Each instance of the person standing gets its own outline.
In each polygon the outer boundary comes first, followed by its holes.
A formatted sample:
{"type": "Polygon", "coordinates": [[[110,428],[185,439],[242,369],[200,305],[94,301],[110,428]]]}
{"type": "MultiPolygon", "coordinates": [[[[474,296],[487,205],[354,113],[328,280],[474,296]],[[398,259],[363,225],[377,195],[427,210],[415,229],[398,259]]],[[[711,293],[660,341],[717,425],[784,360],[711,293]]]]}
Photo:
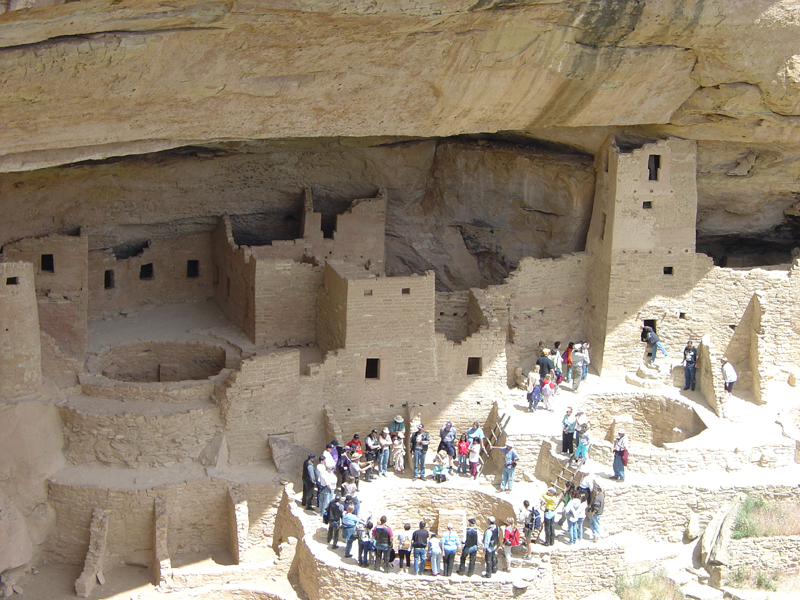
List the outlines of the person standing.
{"type": "Polygon", "coordinates": [[[360,518],[356,528],[356,534],[358,538],[359,558],[359,565],[363,567],[368,567],[370,563],[370,554],[373,550],[374,540],[372,535],[374,526],[368,517],[365,519],[360,518]]]}
{"type": "Polygon", "coordinates": [[[737,374],[733,366],[725,356],[720,360],[722,367],[722,373],[724,385],[724,389],[727,396],[731,396],[734,385],[738,378],[737,374]]]}
{"type": "Polygon", "coordinates": [[[506,519],[506,526],[503,535],[503,547],[505,562],[505,571],[510,573],[512,550],[512,548],[520,544],[520,532],[512,517],[506,519]]]}
{"type": "Polygon", "coordinates": [[[600,539],[600,519],[603,513],[604,507],[604,492],[600,486],[596,483],[595,483],[593,492],[594,496],[589,510],[590,526],[593,536],[593,541],[596,542],[600,539]]]}
{"type": "Polygon", "coordinates": [[[394,435],[390,457],[391,463],[396,474],[402,474],[404,471],[404,458],[405,454],[404,435],[404,431],[396,431],[394,435]]]}
{"type": "Polygon", "coordinates": [[[628,460],[628,439],[624,430],[620,429],[617,433],[617,437],[614,442],[613,446],[614,458],[613,464],[614,476],[610,477],[613,480],[625,481],[625,472],[624,470],[628,460]]]}
{"type": "Polygon", "coordinates": [[[457,431],[449,420],[440,430],[440,443],[436,451],[444,450],[449,458],[448,463],[449,471],[452,476],[453,466],[456,456],[456,449],[457,431]]]}
{"type": "Polygon", "coordinates": [[[520,457],[513,448],[513,443],[508,441],[504,447],[491,447],[494,449],[499,449],[504,455],[504,464],[501,478],[500,491],[512,491],[513,479],[515,469],[520,457]]]}
{"type": "Polygon", "coordinates": [[[374,570],[381,570],[381,563],[383,563],[383,571],[388,573],[389,567],[389,562],[390,550],[393,536],[391,528],[386,524],[387,516],[382,516],[379,521],[379,525],[374,528],[373,535],[375,542],[375,561],[374,570]]]}
{"type": "Polygon", "coordinates": [[[322,472],[320,481],[321,487],[319,503],[320,514],[325,515],[332,501],[333,496],[337,483],[337,478],[333,468],[323,466],[325,472],[322,472]]]}
{"type": "Polygon", "coordinates": [[[562,448],[561,453],[564,454],[572,455],[574,449],[573,445],[574,439],[574,434],[576,426],[576,418],[572,416],[572,407],[568,406],[565,411],[565,415],[562,420],[562,448]]]}
{"type": "Polygon", "coordinates": [[[416,575],[423,575],[425,568],[425,558],[428,541],[429,533],[426,529],[426,525],[425,521],[420,521],[418,530],[414,531],[412,535],[412,549],[414,562],[413,565],[413,573],[416,575]]]}
{"type": "Polygon", "coordinates": [[[554,367],[555,378],[553,381],[555,385],[555,393],[559,393],[559,385],[563,379],[563,374],[564,368],[562,355],[560,349],[561,343],[560,341],[556,341],[551,352],[551,360],[553,361],[554,367]]]}
{"type": "Polygon", "coordinates": [[[584,362],[582,366],[581,381],[587,379],[589,366],[591,362],[589,354],[590,343],[585,341],[581,343],[584,356],[584,362]]]}
{"type": "Polygon", "coordinates": [[[554,365],[550,358],[549,359],[550,350],[546,348],[542,349],[539,357],[536,361],[536,364],[539,370],[539,377],[542,381],[546,375],[550,374],[552,379],[555,379],[554,365]]]}
{"type": "Polygon", "coordinates": [[[387,477],[387,471],[389,462],[389,458],[392,445],[392,441],[389,429],[384,427],[378,439],[379,447],[378,472],[379,476],[387,477]]]}
{"type": "Polygon", "coordinates": [[[445,577],[451,577],[455,560],[455,556],[458,550],[459,542],[458,534],[453,529],[453,524],[447,524],[447,530],[442,536],[441,541],[443,549],[443,569],[445,577]]]}
{"type": "Polygon", "coordinates": [[[313,500],[316,483],[316,470],[314,461],[317,457],[313,454],[309,454],[303,464],[302,479],[303,489],[302,504],[306,510],[313,510],[313,500]]]}
{"type": "Polygon", "coordinates": [[[478,423],[479,422],[473,422],[472,427],[466,432],[467,440],[471,445],[476,438],[482,444],[485,437],[484,433],[478,423]]]}
{"type": "Polygon", "coordinates": [[[442,543],[435,533],[431,533],[428,543],[427,554],[430,560],[431,568],[431,574],[434,576],[438,576],[441,571],[441,566],[443,550],[442,543]]]}
{"type": "Polygon", "coordinates": [[[470,472],[471,480],[476,480],[482,447],[479,439],[475,438],[471,444],[469,454],[470,472]]]}
{"type": "Polygon", "coordinates": [[[542,387],[538,376],[535,372],[531,371],[528,376],[528,387],[530,388],[528,392],[528,408],[529,412],[537,412],[539,403],[542,401],[542,387]]]}
{"type": "Polygon", "coordinates": [[[523,507],[520,511],[518,517],[518,522],[523,523],[523,536],[525,543],[527,552],[525,558],[527,559],[531,558],[533,542],[537,541],[533,539],[533,533],[541,528],[541,515],[540,511],[530,505],[529,500],[524,500],[523,507]]]}
{"type": "Polygon", "coordinates": [[[458,462],[458,469],[457,471],[459,475],[466,476],[468,469],[468,460],[470,445],[467,439],[467,434],[462,434],[457,446],[458,462]]]}
{"type": "Polygon", "coordinates": [[[462,541],[462,550],[460,562],[460,566],[457,572],[458,575],[463,575],[467,559],[469,559],[469,563],[467,572],[467,576],[470,577],[474,574],[475,560],[478,547],[478,539],[479,535],[477,530],[475,517],[468,520],[468,526],[464,534],[462,541]]]}
{"type": "Polygon", "coordinates": [[[338,548],[338,543],[340,531],[342,524],[342,519],[344,512],[344,507],[341,500],[341,496],[337,494],[333,501],[328,505],[328,528],[327,541],[330,547],[334,549],[338,548]]]}
{"type": "Polygon", "coordinates": [[[356,539],[355,530],[359,520],[357,515],[354,511],[354,505],[348,505],[342,518],[342,536],[343,540],[346,544],[344,558],[352,558],[352,548],[353,544],[356,539]]]}
{"type": "Polygon", "coordinates": [[[542,496],[545,506],[544,522],[545,538],[545,545],[550,546],[554,545],[555,539],[555,520],[556,510],[558,503],[557,493],[555,488],[551,487],[542,496]]]}
{"type": "Polygon", "coordinates": [[[582,378],[583,367],[586,363],[586,355],[581,343],[574,346],[571,356],[573,366],[572,385],[572,391],[577,392],[579,388],[582,378]]]}
{"type": "Polygon", "coordinates": [[[499,529],[495,523],[495,518],[489,515],[488,520],[489,525],[484,532],[483,541],[483,546],[485,554],[485,571],[481,576],[485,578],[490,578],[492,574],[497,572],[497,559],[496,552],[499,542],[499,529]]]}
{"type": "Polygon", "coordinates": [[[580,494],[571,500],[566,510],[568,516],[569,526],[569,544],[572,545],[576,544],[578,540],[582,538],[582,527],[586,514],[586,497],[582,494],[580,494]]]}
{"type": "Polygon", "coordinates": [[[378,433],[376,429],[373,429],[364,441],[365,448],[366,466],[367,467],[363,477],[365,481],[371,481],[375,476],[375,465],[376,467],[380,451],[380,444],[378,440],[378,433]]]}
{"type": "Polygon", "coordinates": [[[690,389],[694,392],[696,381],[696,366],[699,355],[696,347],[694,347],[692,341],[689,340],[683,352],[683,360],[685,379],[685,384],[684,391],[690,389]]]}
{"type": "Polygon", "coordinates": [[[430,441],[430,436],[428,432],[424,430],[423,424],[418,424],[417,431],[412,436],[410,442],[410,451],[413,457],[413,479],[421,478],[425,479],[425,466],[426,454],[430,441]]]}
{"type": "Polygon", "coordinates": [[[572,353],[574,349],[574,342],[569,342],[566,350],[562,353],[563,364],[565,367],[565,381],[569,383],[571,381],[573,365],[572,358],[572,353]]]}
{"type": "Polygon", "coordinates": [[[405,564],[406,572],[407,573],[411,566],[411,552],[412,536],[410,523],[404,523],[403,530],[398,535],[399,570],[402,572],[405,564]]]}
{"type": "Polygon", "coordinates": [[[400,432],[405,433],[405,425],[403,417],[401,415],[397,415],[389,425],[389,429],[391,433],[400,432]]]}

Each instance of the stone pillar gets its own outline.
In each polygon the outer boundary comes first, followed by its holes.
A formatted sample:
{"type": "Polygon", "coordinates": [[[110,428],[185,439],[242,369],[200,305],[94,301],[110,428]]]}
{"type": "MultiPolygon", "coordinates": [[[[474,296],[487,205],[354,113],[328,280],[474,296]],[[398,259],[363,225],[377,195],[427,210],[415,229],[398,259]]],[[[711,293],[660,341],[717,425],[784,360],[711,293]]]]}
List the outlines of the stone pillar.
{"type": "Polygon", "coordinates": [[[0,263],[0,397],[9,398],[20,396],[33,392],[41,382],[41,351],[38,312],[32,263],[24,262],[0,263]]]}

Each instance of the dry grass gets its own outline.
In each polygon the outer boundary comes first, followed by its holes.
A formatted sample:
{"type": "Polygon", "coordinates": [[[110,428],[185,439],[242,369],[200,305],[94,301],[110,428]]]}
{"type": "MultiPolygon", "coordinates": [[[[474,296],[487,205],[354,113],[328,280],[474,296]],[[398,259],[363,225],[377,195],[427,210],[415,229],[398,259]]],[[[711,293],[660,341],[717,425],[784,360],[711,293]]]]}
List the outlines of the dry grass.
{"type": "Polygon", "coordinates": [[[684,600],[684,595],[679,588],[671,582],[663,571],[630,576],[618,576],[615,585],[615,591],[621,600],[684,600]]]}
{"type": "Polygon", "coordinates": [[[760,571],[756,572],[748,571],[743,566],[729,572],[724,581],[724,585],[731,587],[742,589],[759,589],[769,591],[778,591],[786,586],[781,585],[781,579],[779,571],[776,570],[771,573],[767,573],[760,571]]]}
{"type": "Polygon", "coordinates": [[[800,504],[794,501],[786,500],[769,503],[749,494],[739,509],[732,534],[733,539],[739,539],[751,537],[768,537],[777,536],[800,535],[800,504]]]}

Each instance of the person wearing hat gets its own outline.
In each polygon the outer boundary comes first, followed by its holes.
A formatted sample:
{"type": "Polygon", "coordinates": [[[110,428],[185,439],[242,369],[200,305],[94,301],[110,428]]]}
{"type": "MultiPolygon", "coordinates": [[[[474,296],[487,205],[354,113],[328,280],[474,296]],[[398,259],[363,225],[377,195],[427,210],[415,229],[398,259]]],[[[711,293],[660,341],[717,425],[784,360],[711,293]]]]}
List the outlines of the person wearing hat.
{"type": "Polygon", "coordinates": [[[459,545],[459,539],[458,535],[453,529],[453,525],[448,523],[446,532],[442,534],[441,540],[443,549],[443,573],[445,577],[450,577],[452,574],[456,555],[459,545]]]}
{"type": "Polygon", "coordinates": [[[437,451],[444,450],[449,458],[448,463],[449,471],[452,476],[453,472],[453,465],[456,458],[456,447],[457,433],[456,429],[449,420],[440,430],[440,438],[441,440],[437,451]]]}
{"type": "Polygon", "coordinates": [[[351,441],[347,445],[353,453],[357,453],[363,455],[363,446],[359,434],[355,433],[352,437],[351,441]]]}
{"type": "Polygon", "coordinates": [[[390,452],[392,445],[392,439],[388,427],[384,427],[378,439],[379,446],[378,465],[378,473],[380,476],[387,477],[387,472],[389,461],[390,452]]]}
{"type": "Polygon", "coordinates": [[[425,465],[426,453],[430,443],[430,434],[424,428],[423,424],[420,423],[417,427],[417,431],[411,436],[409,451],[413,458],[413,475],[412,479],[425,478],[425,465]]]}
{"type": "Polygon", "coordinates": [[[302,497],[302,504],[306,510],[313,510],[313,500],[316,483],[316,470],[315,461],[316,457],[313,453],[308,455],[303,464],[302,477],[303,490],[302,497]]]}
{"type": "Polygon", "coordinates": [[[501,478],[500,491],[512,491],[514,471],[518,461],[519,461],[519,456],[513,448],[513,443],[509,441],[506,443],[505,447],[491,447],[494,449],[499,449],[504,455],[504,464],[501,478]]]}
{"type": "Polygon", "coordinates": [[[484,565],[485,563],[485,571],[481,576],[485,578],[490,578],[492,574],[497,572],[497,560],[496,551],[499,544],[500,534],[499,530],[492,515],[487,518],[488,524],[483,536],[483,546],[485,554],[484,565]]]}
{"type": "Polygon", "coordinates": [[[724,389],[727,396],[731,395],[734,384],[738,378],[737,374],[733,366],[725,356],[720,360],[722,367],[722,373],[724,385],[724,389]]]}
{"type": "Polygon", "coordinates": [[[468,521],[468,526],[464,534],[462,541],[462,550],[460,562],[460,566],[457,572],[458,575],[464,575],[465,565],[468,558],[469,560],[469,566],[466,574],[470,578],[474,573],[475,561],[478,545],[479,534],[476,525],[476,519],[471,517],[468,521]]]}
{"type": "Polygon", "coordinates": [[[405,433],[406,428],[405,427],[404,419],[401,415],[397,415],[389,425],[389,429],[392,434],[399,431],[405,433]]]}
{"type": "Polygon", "coordinates": [[[613,446],[614,457],[613,464],[614,476],[610,477],[613,480],[625,481],[625,473],[624,469],[628,461],[628,439],[626,433],[622,428],[617,431],[617,437],[614,441],[613,446]]]}

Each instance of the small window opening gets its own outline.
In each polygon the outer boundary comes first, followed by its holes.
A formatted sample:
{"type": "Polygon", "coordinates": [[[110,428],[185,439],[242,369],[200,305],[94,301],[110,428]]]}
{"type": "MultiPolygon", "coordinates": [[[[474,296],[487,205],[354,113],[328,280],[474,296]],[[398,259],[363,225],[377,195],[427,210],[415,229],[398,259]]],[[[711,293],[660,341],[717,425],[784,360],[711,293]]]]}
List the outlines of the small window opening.
{"type": "Polygon", "coordinates": [[[41,254],[41,272],[47,272],[54,273],[54,254],[41,254]]]}
{"type": "Polygon", "coordinates": [[[728,327],[733,331],[735,331],[737,326],[734,324],[729,324],[728,327]]]}
{"type": "Polygon", "coordinates": [[[606,213],[602,213],[602,216],[600,230],[600,240],[604,240],[606,225],[607,218],[606,213]]]}
{"type": "Polygon", "coordinates": [[[684,312],[680,312],[679,315],[679,319],[685,319],[687,318],[687,314],[684,312]]]}
{"type": "Polygon", "coordinates": [[[18,277],[8,277],[6,280],[6,285],[18,285],[19,283],[18,277]]]}
{"type": "Polygon", "coordinates": [[[666,275],[673,275],[673,267],[669,266],[665,266],[664,268],[663,266],[663,274],[666,275]]]}
{"type": "Polygon", "coordinates": [[[379,379],[380,371],[380,359],[376,358],[366,358],[365,379],[379,379]]]}
{"type": "Polygon", "coordinates": [[[363,294],[365,295],[363,296],[372,296],[373,293],[371,289],[369,290],[364,290],[363,294]]]}
{"type": "Polygon", "coordinates": [[[648,162],[648,181],[659,181],[660,160],[661,156],[659,155],[653,154],[649,155],[648,162]]]}
{"type": "Polygon", "coordinates": [[[229,298],[230,297],[231,291],[231,282],[230,277],[227,277],[226,280],[226,294],[229,298]]]}
{"type": "Polygon", "coordinates": [[[219,266],[215,264],[213,268],[213,284],[215,285],[219,285],[220,279],[220,275],[219,266]]]}
{"type": "Polygon", "coordinates": [[[469,357],[467,365],[467,375],[482,375],[482,361],[481,357],[469,357]]]}
{"type": "Polygon", "coordinates": [[[199,267],[199,260],[187,260],[187,278],[196,278],[200,276],[199,267]]]}
{"type": "Polygon", "coordinates": [[[654,331],[658,331],[656,325],[657,321],[653,319],[654,320],[644,320],[643,323],[644,326],[648,326],[652,328],[653,328],[654,331]]]}
{"type": "Polygon", "coordinates": [[[139,278],[142,280],[149,280],[153,279],[154,275],[153,263],[149,263],[141,265],[140,270],[139,278]]]}
{"type": "Polygon", "coordinates": [[[411,292],[410,288],[402,288],[402,295],[410,295],[411,293],[411,292]]]}
{"type": "Polygon", "coordinates": [[[104,289],[115,289],[115,284],[114,271],[112,270],[104,270],[104,289]]]}
{"type": "Polygon", "coordinates": [[[645,209],[652,209],[652,201],[644,201],[642,204],[642,208],[645,209]]]}

